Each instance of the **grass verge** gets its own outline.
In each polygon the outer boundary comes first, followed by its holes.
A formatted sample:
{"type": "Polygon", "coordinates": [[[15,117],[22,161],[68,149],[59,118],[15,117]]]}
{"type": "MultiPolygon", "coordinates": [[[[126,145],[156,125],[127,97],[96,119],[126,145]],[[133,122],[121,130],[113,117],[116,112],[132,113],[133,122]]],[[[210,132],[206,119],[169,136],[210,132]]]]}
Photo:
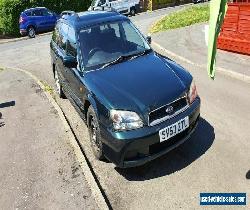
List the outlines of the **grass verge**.
{"type": "Polygon", "coordinates": [[[166,30],[179,28],[191,25],[198,23],[205,22],[209,20],[209,5],[203,5],[201,6],[193,6],[173,13],[161,19],[152,26],[150,30],[151,33],[155,33],[166,30]]]}

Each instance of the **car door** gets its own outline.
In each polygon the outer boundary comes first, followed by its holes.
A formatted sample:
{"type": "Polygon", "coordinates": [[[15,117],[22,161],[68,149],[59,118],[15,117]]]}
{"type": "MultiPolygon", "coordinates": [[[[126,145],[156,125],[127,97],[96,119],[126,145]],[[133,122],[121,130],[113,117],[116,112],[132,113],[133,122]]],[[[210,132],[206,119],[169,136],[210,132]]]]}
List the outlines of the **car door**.
{"type": "Polygon", "coordinates": [[[42,14],[42,10],[40,9],[36,9],[32,11],[32,16],[33,22],[34,22],[36,26],[36,30],[37,32],[44,31],[46,29],[45,20],[44,16],[42,14]]]}
{"type": "Polygon", "coordinates": [[[58,29],[58,33],[59,33],[57,40],[57,48],[55,51],[56,62],[56,66],[55,67],[59,75],[60,80],[64,91],[67,96],[71,97],[71,91],[69,87],[69,81],[67,77],[67,74],[68,68],[65,67],[63,62],[64,58],[66,55],[66,45],[67,41],[68,25],[63,22],[59,22],[55,30],[55,34],[56,33],[58,29]]]}
{"type": "Polygon", "coordinates": [[[43,9],[42,12],[42,14],[44,18],[44,30],[49,31],[49,30],[53,30],[56,22],[56,16],[54,16],[52,12],[51,12],[47,9],[43,9]]]}
{"type": "Polygon", "coordinates": [[[75,68],[68,68],[66,72],[67,77],[70,90],[71,90],[72,97],[76,105],[83,110],[83,97],[85,94],[86,89],[82,82],[82,77],[83,75],[80,69],[79,60],[77,54],[76,38],[75,34],[75,30],[70,26],[69,27],[68,34],[68,38],[66,46],[66,52],[67,56],[71,56],[77,59],[78,61],[78,66],[75,68]]]}

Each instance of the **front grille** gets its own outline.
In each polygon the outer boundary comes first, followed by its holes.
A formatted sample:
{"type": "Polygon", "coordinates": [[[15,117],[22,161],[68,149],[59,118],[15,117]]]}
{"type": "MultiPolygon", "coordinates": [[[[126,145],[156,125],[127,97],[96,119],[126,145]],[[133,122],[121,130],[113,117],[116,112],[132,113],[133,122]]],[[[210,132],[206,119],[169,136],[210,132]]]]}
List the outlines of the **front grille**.
{"type": "Polygon", "coordinates": [[[159,123],[163,121],[164,121],[165,117],[167,119],[172,117],[179,113],[180,112],[188,105],[186,97],[183,97],[169,104],[163,106],[149,113],[149,125],[154,125],[159,123]],[[172,111],[168,112],[166,110],[171,107],[172,107],[172,111]]]}

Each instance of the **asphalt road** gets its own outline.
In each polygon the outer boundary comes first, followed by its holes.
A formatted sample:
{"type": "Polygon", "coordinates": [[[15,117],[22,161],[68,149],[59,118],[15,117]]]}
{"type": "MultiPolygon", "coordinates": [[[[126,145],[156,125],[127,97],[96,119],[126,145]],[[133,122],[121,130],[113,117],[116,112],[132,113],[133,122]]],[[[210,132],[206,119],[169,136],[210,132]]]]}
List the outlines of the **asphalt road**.
{"type": "MultiPolygon", "coordinates": [[[[119,209],[199,209],[199,196],[200,192],[245,192],[250,194],[250,182],[246,178],[246,174],[250,167],[250,145],[249,138],[250,134],[249,127],[250,116],[249,112],[250,96],[250,85],[234,79],[218,74],[215,81],[209,79],[205,70],[189,64],[176,60],[194,75],[202,101],[201,114],[201,120],[197,129],[192,138],[180,147],[166,155],[142,167],[127,170],[115,168],[113,164],[106,162],[100,162],[95,160],[90,149],[86,127],[67,100],[58,100],[60,104],[83,147],[113,208],[119,209]]],[[[44,36],[31,40],[27,40],[19,42],[0,45],[0,50],[1,54],[0,61],[1,65],[23,68],[30,71],[42,80],[51,85],[54,85],[50,67],[49,46],[50,36],[44,36]]],[[[157,19],[177,8],[171,8],[147,14],[142,14],[132,18],[135,23],[145,34],[149,25],[157,19]]],[[[230,207],[226,209],[237,209],[234,207],[230,207]]]]}

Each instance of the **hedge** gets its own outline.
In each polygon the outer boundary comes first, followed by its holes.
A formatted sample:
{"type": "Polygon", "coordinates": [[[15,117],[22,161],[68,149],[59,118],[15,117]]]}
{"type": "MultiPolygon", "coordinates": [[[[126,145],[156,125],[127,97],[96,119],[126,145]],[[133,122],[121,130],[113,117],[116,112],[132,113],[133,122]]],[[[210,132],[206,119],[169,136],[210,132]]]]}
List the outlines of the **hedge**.
{"type": "Polygon", "coordinates": [[[87,10],[91,2],[91,0],[0,0],[0,34],[18,36],[19,34],[19,17],[21,12],[28,8],[35,7],[46,7],[51,10],[58,13],[59,15],[62,11],[67,10],[72,10],[78,12],[87,10]]]}

